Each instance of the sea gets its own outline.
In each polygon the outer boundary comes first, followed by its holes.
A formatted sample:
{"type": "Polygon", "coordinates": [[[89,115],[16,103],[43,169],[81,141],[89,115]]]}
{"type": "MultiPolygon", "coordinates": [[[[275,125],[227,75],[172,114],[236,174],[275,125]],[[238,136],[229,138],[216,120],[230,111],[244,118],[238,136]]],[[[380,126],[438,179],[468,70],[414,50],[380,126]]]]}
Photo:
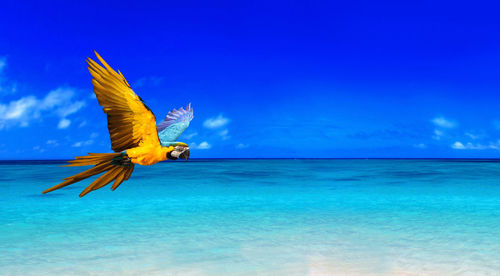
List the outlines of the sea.
{"type": "Polygon", "coordinates": [[[62,178],[78,173],[83,167],[61,167],[63,161],[0,161],[0,275],[298,275],[500,275],[500,164],[499,160],[444,159],[193,159],[188,161],[163,162],[149,167],[137,166],[131,178],[114,191],[107,186],[80,199],[77,195],[93,180],[87,180],[47,194],[40,194],[43,190],[61,182],[62,178]]]}

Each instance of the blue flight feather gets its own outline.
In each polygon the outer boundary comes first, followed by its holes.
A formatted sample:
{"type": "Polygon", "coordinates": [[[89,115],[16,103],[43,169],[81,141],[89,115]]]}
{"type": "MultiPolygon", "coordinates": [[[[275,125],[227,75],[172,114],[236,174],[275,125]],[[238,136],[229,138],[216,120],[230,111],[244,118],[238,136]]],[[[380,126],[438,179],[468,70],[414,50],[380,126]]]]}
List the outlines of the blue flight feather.
{"type": "Polygon", "coordinates": [[[162,145],[166,146],[170,144],[171,142],[175,142],[177,139],[185,130],[189,125],[191,120],[193,119],[193,109],[191,108],[191,104],[188,104],[186,109],[182,108],[175,110],[170,111],[162,122],[157,125],[157,129],[159,138],[162,145]]]}

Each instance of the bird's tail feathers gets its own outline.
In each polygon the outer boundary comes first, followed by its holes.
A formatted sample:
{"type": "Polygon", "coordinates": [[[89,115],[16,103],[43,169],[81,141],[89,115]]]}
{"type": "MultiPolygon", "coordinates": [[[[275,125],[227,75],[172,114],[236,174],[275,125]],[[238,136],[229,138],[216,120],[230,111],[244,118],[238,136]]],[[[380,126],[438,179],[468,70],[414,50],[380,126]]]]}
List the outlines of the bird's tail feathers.
{"type": "Polygon", "coordinates": [[[47,193],[75,183],[95,175],[105,172],[105,173],[95,180],[78,195],[81,197],[92,191],[96,190],[105,186],[114,180],[115,181],[110,189],[115,190],[121,183],[129,178],[134,168],[134,165],[125,153],[89,153],[89,155],[76,157],[75,160],[67,161],[71,164],[65,166],[81,166],[94,165],[94,167],[72,176],[64,178],[65,181],[42,192],[43,193],[47,193]]]}

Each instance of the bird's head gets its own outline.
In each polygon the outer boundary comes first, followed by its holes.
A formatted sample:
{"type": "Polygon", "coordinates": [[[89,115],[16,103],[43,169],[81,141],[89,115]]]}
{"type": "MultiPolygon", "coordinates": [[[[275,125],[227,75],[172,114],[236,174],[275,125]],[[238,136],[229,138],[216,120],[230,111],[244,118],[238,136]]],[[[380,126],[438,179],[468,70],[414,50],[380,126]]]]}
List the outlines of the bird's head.
{"type": "Polygon", "coordinates": [[[173,150],[168,152],[167,154],[167,158],[173,160],[175,160],[179,158],[183,159],[188,160],[190,155],[190,150],[188,145],[182,142],[174,142],[169,145],[174,147],[174,149],[173,150]]]}

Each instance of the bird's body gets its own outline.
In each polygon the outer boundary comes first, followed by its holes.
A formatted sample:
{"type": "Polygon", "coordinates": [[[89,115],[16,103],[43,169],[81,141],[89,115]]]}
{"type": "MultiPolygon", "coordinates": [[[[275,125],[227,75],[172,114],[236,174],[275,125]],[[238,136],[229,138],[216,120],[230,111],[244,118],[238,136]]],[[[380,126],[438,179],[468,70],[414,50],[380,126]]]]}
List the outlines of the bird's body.
{"type": "Polygon", "coordinates": [[[132,148],[126,151],[126,153],[131,160],[132,163],[142,165],[152,165],[157,163],[168,159],[167,156],[168,153],[174,150],[174,146],[165,147],[154,145],[143,145],[138,147],[132,148]]]}
{"type": "Polygon", "coordinates": [[[189,156],[189,147],[184,143],[175,141],[188,126],[193,117],[192,107],[188,105],[186,109],[182,108],[169,112],[164,120],[157,127],[155,116],[140,97],[135,94],[121,72],[116,72],[96,53],[97,57],[104,67],[89,58],[87,62],[89,71],[93,77],[92,81],[97,99],[107,116],[112,149],[116,153],[91,153],[87,156],[76,157],[69,166],[79,166],[94,165],[94,167],[76,175],[65,178],[65,181],[44,191],[46,193],[80,181],[94,175],[105,172],[85,189],[80,195],[81,197],[94,190],[101,188],[113,181],[112,190],[116,189],[121,183],[129,178],[136,164],[143,165],[152,165],[165,160],[182,158],[187,160],[189,156]]]}

